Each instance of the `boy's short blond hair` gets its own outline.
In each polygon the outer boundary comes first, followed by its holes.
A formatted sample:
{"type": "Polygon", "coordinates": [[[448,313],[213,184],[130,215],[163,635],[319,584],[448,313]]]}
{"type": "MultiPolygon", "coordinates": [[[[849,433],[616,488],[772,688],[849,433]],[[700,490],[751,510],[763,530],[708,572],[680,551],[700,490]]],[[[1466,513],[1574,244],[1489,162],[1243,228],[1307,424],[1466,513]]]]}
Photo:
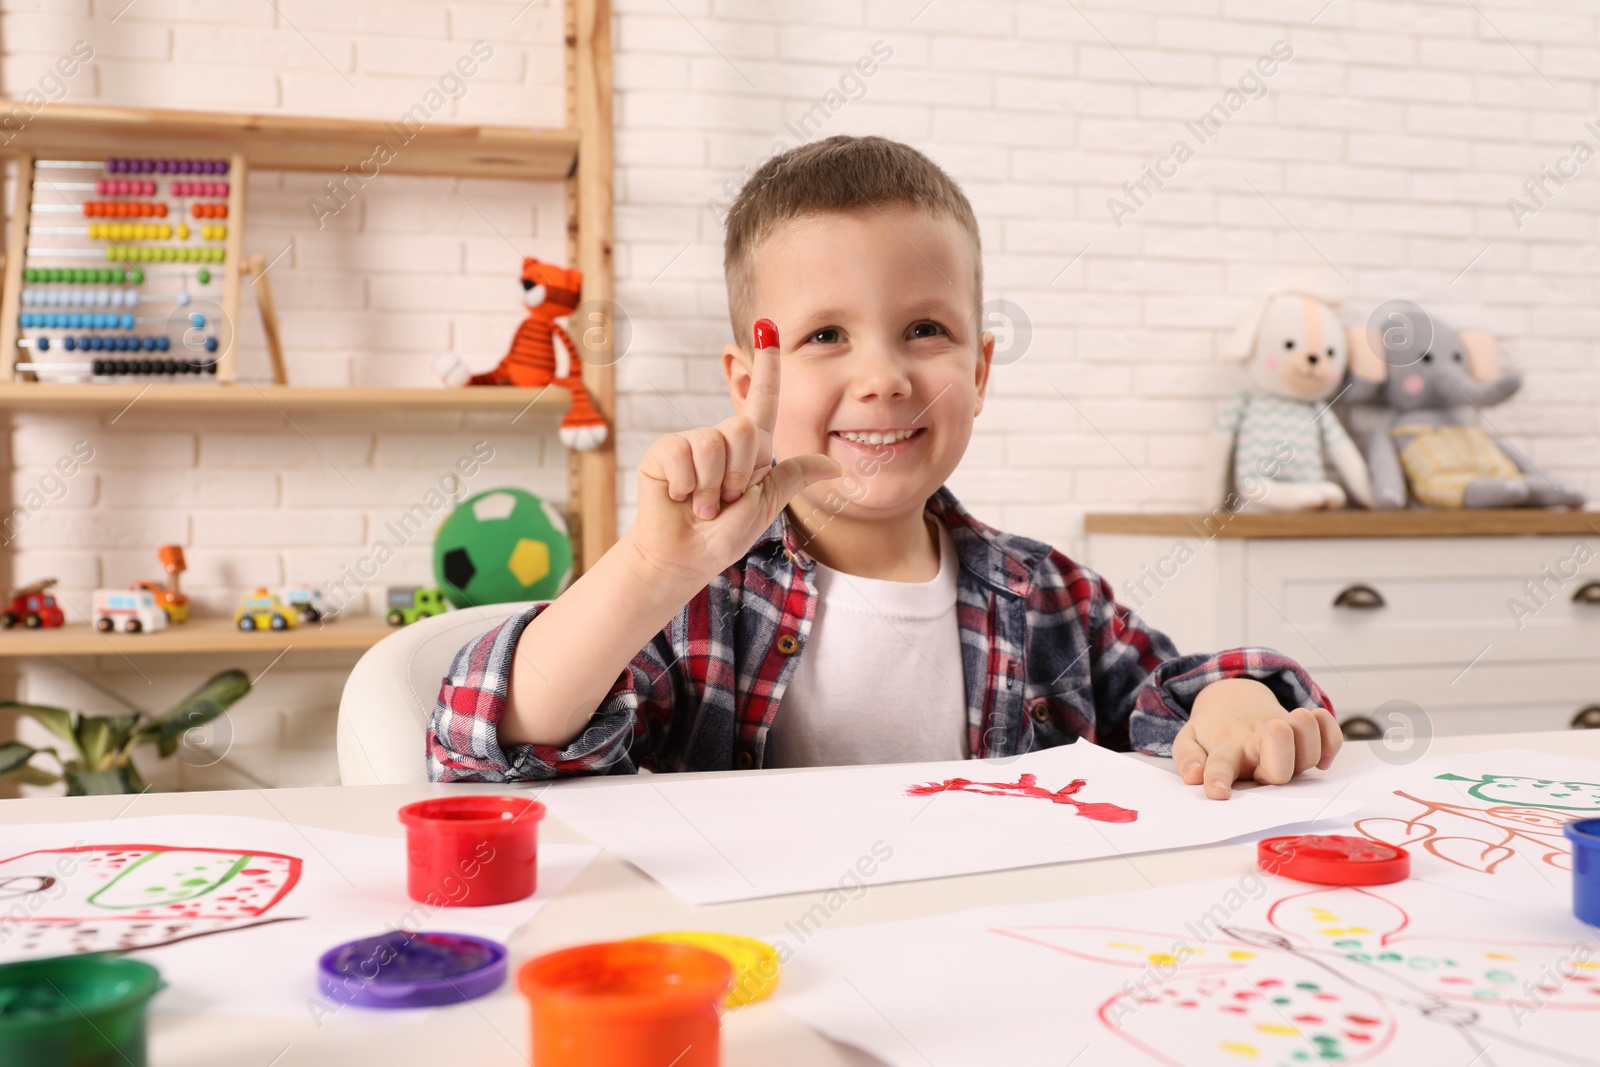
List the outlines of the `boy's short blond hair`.
{"type": "Polygon", "coordinates": [[[796,219],[830,213],[848,213],[892,205],[917,208],[955,220],[971,237],[975,262],[974,313],[982,292],[981,245],[977,222],[969,201],[956,183],[926,155],[907,145],[879,136],[837,135],[770,157],[742,188],[725,219],[724,264],[733,336],[747,352],[751,349],[753,260],[756,250],[780,226],[796,219]]]}

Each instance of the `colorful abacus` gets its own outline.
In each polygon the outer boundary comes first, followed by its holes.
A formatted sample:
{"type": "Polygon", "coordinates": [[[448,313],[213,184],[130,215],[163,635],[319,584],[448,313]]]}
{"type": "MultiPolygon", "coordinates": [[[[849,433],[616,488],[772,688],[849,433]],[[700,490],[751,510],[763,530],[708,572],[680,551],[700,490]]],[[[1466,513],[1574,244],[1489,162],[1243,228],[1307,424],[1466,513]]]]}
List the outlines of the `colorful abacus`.
{"type": "Polygon", "coordinates": [[[33,189],[21,272],[11,275],[18,291],[8,293],[9,363],[15,371],[53,381],[196,377],[216,380],[220,353],[229,344],[217,334],[233,315],[226,308],[237,301],[237,264],[229,262],[229,201],[239,177],[228,159],[111,157],[102,162],[28,159],[24,180],[33,189]],[[154,268],[70,265],[91,257],[107,262],[171,264],[154,268]],[[75,361],[65,354],[96,353],[95,359],[75,361]],[[168,182],[128,175],[182,176],[168,182]]]}

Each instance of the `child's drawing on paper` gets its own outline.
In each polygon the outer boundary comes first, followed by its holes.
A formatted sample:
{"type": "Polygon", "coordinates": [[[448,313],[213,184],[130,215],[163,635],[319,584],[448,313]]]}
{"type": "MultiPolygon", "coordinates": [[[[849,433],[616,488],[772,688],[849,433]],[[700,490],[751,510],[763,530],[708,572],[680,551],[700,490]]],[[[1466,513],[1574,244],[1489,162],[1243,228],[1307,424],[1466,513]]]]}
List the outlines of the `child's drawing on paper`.
{"type": "Polygon", "coordinates": [[[149,948],[210,934],[296,918],[269,914],[293,889],[301,876],[301,859],[278,853],[136,844],[38,850],[0,861],[0,943],[6,956],[36,956],[149,948]]]}
{"type": "Polygon", "coordinates": [[[1108,803],[1089,803],[1077,800],[1075,795],[1088,784],[1085,779],[1075,779],[1059,790],[1052,791],[1037,785],[1037,775],[1025,772],[1016,783],[983,783],[957,777],[938,782],[915,785],[907,789],[908,796],[925,796],[943,792],[965,792],[994,796],[1017,796],[1048,800],[1056,804],[1069,805],[1081,816],[1096,821],[1118,823],[1136,822],[1139,812],[1108,803]]]}
{"type": "Polygon", "coordinates": [[[1561,828],[1568,819],[1600,813],[1600,784],[1529,777],[1485,774],[1473,778],[1449,773],[1435,776],[1434,781],[1473,783],[1465,792],[1483,804],[1462,803],[1457,786],[1449,799],[1431,799],[1417,791],[1395,790],[1393,795],[1421,809],[1400,817],[1374,817],[1356,820],[1356,830],[1373,840],[1401,847],[1421,847],[1436,857],[1465,870],[1491,875],[1514,857],[1561,871],[1571,871],[1570,848],[1561,828]]]}
{"type": "Polygon", "coordinates": [[[1471,938],[1443,939],[1405,934],[1411,917],[1376,890],[1316,889],[1279,899],[1267,913],[1267,930],[1224,924],[1220,935],[1197,947],[1174,935],[1134,929],[1063,925],[1009,927],[991,932],[1079,958],[1143,972],[1142,978],[1109,989],[1097,1012],[1102,1026],[1159,1063],[1189,1067],[1256,1064],[1286,1067],[1314,1063],[1364,1063],[1379,1057],[1403,1028],[1432,1027],[1431,1045],[1441,1051],[1441,1061],[1491,1067],[1594,1062],[1537,1044],[1522,1034],[1521,1020],[1538,1009],[1600,1012],[1600,963],[1566,944],[1471,938]]]}
{"type": "Polygon", "coordinates": [[[1435,776],[1437,780],[1475,783],[1467,790],[1470,795],[1493,804],[1546,808],[1589,814],[1600,813],[1600,784],[1584,782],[1571,782],[1520,776],[1483,775],[1473,778],[1448,773],[1435,776]]]}

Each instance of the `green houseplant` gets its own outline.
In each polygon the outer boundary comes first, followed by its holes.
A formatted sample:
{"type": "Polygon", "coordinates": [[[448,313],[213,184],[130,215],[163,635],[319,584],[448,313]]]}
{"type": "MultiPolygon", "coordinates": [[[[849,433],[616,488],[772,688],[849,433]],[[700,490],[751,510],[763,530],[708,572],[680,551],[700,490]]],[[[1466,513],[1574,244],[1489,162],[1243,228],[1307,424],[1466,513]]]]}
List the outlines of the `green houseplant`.
{"type": "Polygon", "coordinates": [[[16,741],[0,743],[0,779],[32,785],[46,785],[66,781],[68,795],[137,793],[147,789],[132,761],[134,748],[153,743],[162,757],[172,756],[185,732],[216,719],[250,690],[250,680],[241,670],[229,670],[218,673],[167,711],[154,715],[139,713],[93,716],[54,707],[8,701],[0,702],[0,711],[32,717],[68,746],[66,756],[54,747],[38,748],[16,741]],[[59,769],[55,773],[31,762],[37,754],[53,757],[59,769]]]}

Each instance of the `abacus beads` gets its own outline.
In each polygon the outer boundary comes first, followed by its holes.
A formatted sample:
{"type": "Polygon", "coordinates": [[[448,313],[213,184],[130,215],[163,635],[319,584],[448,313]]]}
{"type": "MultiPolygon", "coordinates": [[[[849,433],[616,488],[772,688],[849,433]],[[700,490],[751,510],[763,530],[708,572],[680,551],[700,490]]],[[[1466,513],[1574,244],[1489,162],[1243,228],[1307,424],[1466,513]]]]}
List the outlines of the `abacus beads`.
{"type": "Polygon", "coordinates": [[[128,173],[188,174],[219,175],[228,173],[230,163],[225,159],[204,160],[200,159],[141,159],[113,157],[106,160],[107,173],[119,174],[128,173]]]}
{"type": "Polygon", "coordinates": [[[139,337],[135,336],[105,336],[81,335],[75,338],[71,336],[65,337],[62,342],[64,348],[69,351],[75,350],[90,351],[168,351],[171,347],[171,340],[163,335],[139,337]]]}
{"type": "Polygon", "coordinates": [[[173,235],[173,228],[170,224],[120,223],[91,223],[87,229],[89,238],[97,240],[159,240],[170,239],[173,235]]]}
{"type": "Polygon", "coordinates": [[[25,268],[23,273],[25,283],[45,283],[140,284],[144,281],[144,273],[139,269],[105,268],[25,268]]]}
{"type": "Polygon", "coordinates": [[[120,329],[134,329],[136,317],[131,313],[73,312],[24,312],[19,317],[19,324],[24,328],[120,329]]]}
{"type": "Polygon", "coordinates": [[[95,188],[97,195],[107,196],[118,195],[156,195],[156,183],[152,181],[130,180],[98,179],[95,183],[95,188]]]}
{"type": "Polygon", "coordinates": [[[86,201],[83,205],[83,213],[87,217],[167,217],[169,207],[163,202],[141,201],[86,201]]]}
{"type": "Polygon", "coordinates": [[[21,291],[21,302],[26,307],[79,307],[86,306],[137,307],[140,300],[139,290],[131,288],[39,288],[28,286],[21,291]]]}
{"type": "Polygon", "coordinates": [[[220,247],[196,247],[150,246],[109,244],[105,246],[106,260],[115,261],[153,262],[157,261],[212,262],[219,263],[225,261],[225,250],[220,247]]]}
{"type": "MultiPolygon", "coordinates": [[[[169,184],[170,195],[183,197],[194,196],[210,196],[225,197],[229,195],[229,186],[227,182],[210,182],[174,181],[169,184]]],[[[153,187],[150,192],[154,192],[153,187]]]]}
{"type": "Polygon", "coordinates": [[[186,360],[149,360],[97,359],[92,362],[92,371],[95,375],[104,376],[124,374],[164,374],[217,373],[217,367],[214,361],[203,363],[186,360]]]}

